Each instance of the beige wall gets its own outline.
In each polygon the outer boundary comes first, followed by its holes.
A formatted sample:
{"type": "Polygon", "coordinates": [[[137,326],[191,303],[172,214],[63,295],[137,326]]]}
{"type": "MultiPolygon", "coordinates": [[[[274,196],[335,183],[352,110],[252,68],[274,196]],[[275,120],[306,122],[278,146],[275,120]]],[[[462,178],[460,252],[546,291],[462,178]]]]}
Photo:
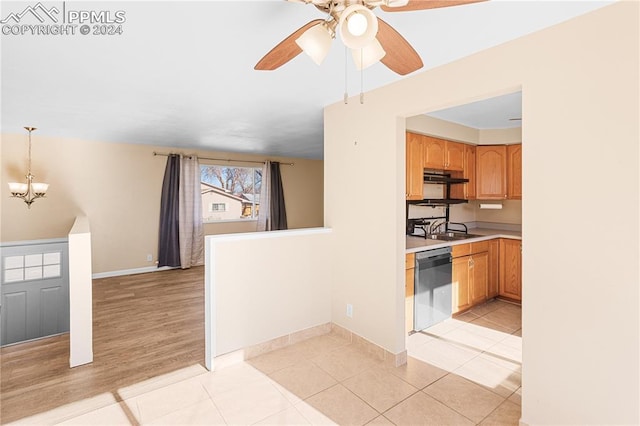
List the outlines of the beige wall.
{"type": "Polygon", "coordinates": [[[639,146],[639,3],[619,2],[567,22],[367,93],[364,106],[353,100],[346,105],[340,102],[325,108],[325,223],[334,229],[332,320],[396,353],[404,349],[404,241],[405,117],[519,90],[523,91],[523,196],[523,374],[522,421],[527,424],[640,424],[639,313],[639,146]],[[615,200],[615,227],[624,231],[599,233],[597,238],[585,230],[602,221],[600,209],[584,208],[594,194],[606,194],[606,200],[615,200]],[[374,199],[389,206],[385,214],[370,216],[341,207],[353,198],[339,190],[344,181],[353,182],[360,200],[374,199]],[[380,168],[397,179],[381,179],[373,185],[367,180],[371,171],[380,168]],[[345,303],[354,304],[353,318],[345,317],[345,303]],[[608,179],[593,179],[594,173],[616,177],[615,185],[608,179]]]}
{"type": "Polygon", "coordinates": [[[407,117],[406,122],[406,130],[418,133],[466,143],[478,144],[480,130],[455,123],[421,114],[416,116],[407,117]]]}
{"type": "Polygon", "coordinates": [[[507,144],[522,143],[522,127],[517,128],[499,129],[483,129],[479,130],[478,144],[482,145],[503,144],[507,144]]]}
{"type": "Polygon", "coordinates": [[[206,324],[208,339],[214,346],[206,351],[214,357],[288,335],[295,332],[331,322],[330,270],[326,267],[331,249],[331,231],[326,229],[310,229],[281,231],[243,235],[212,236],[205,239],[209,256],[206,260],[207,270],[207,301],[212,309],[206,314],[210,323],[206,324]]]}
{"type": "Polygon", "coordinates": [[[445,139],[467,143],[484,145],[493,144],[508,144],[521,143],[522,139],[522,129],[519,127],[515,128],[495,129],[477,129],[421,114],[415,116],[407,117],[406,122],[406,130],[436,137],[440,137],[445,139]]]}
{"type": "MultiPolygon", "coordinates": [[[[100,273],[154,266],[157,254],[160,195],[166,161],[166,157],[152,155],[153,151],[170,152],[169,148],[38,136],[37,131],[33,136],[33,161],[32,170],[37,179],[49,183],[50,187],[46,198],[35,202],[29,210],[21,200],[9,198],[7,181],[22,180],[26,172],[27,144],[26,134],[3,134],[0,143],[2,170],[0,195],[2,199],[1,211],[0,242],[61,237],[66,236],[76,216],[85,215],[91,220],[93,251],[93,273],[100,273]],[[152,254],[154,262],[146,262],[146,254],[152,254]]],[[[271,157],[282,162],[295,162],[295,166],[282,166],[282,177],[290,228],[322,226],[323,194],[323,161],[271,157]]],[[[230,223],[205,225],[206,234],[255,231],[256,223],[230,223]]],[[[263,161],[264,157],[206,151],[195,151],[201,156],[263,161]]]]}

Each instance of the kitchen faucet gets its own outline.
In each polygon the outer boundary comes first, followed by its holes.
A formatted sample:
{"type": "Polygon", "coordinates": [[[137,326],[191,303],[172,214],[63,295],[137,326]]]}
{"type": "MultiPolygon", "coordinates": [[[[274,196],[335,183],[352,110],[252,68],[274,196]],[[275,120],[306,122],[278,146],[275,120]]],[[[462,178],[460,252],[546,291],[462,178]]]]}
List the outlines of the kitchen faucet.
{"type": "Polygon", "coordinates": [[[464,234],[468,233],[468,229],[466,225],[467,224],[462,223],[447,221],[442,221],[440,222],[434,221],[430,227],[429,230],[429,234],[433,234],[437,232],[442,225],[445,225],[445,233],[447,229],[447,225],[459,225],[463,227],[464,227],[464,234]]]}
{"type": "Polygon", "coordinates": [[[429,228],[429,234],[433,234],[439,229],[441,225],[445,224],[447,222],[438,222],[437,220],[433,222],[429,228]]]}
{"type": "MultiPolygon", "coordinates": [[[[468,229],[467,225],[463,223],[454,222],[448,221],[450,222],[446,222],[447,224],[452,225],[459,225],[463,227],[464,229],[464,233],[466,234],[468,233],[468,229]]],[[[460,232],[459,230],[458,232],[460,232]]]]}

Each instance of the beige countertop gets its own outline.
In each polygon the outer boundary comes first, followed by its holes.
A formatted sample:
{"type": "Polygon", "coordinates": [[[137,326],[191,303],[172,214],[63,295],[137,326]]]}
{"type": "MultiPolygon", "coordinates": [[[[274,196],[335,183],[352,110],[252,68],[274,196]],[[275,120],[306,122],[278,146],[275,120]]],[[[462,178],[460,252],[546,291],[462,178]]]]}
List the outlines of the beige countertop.
{"type": "Polygon", "coordinates": [[[421,251],[469,243],[499,238],[522,239],[521,232],[484,228],[472,228],[468,230],[469,234],[481,235],[482,236],[455,241],[446,241],[430,240],[420,237],[406,236],[406,253],[413,253],[421,251]]]}

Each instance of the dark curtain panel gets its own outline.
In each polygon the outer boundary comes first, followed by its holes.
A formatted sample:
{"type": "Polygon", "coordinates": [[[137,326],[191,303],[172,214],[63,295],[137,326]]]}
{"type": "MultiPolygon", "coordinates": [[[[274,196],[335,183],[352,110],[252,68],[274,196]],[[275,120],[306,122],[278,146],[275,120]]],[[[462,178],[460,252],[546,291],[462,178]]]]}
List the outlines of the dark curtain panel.
{"type": "Polygon", "coordinates": [[[168,156],[163,182],[161,202],[158,256],[158,267],[166,266],[175,267],[180,267],[179,224],[179,195],[180,173],[180,159],[179,155],[172,154],[168,156]]]}
{"type": "Polygon", "coordinates": [[[287,221],[284,196],[280,168],[280,164],[277,162],[271,162],[270,185],[270,214],[271,230],[282,230],[287,229],[287,221]]]}

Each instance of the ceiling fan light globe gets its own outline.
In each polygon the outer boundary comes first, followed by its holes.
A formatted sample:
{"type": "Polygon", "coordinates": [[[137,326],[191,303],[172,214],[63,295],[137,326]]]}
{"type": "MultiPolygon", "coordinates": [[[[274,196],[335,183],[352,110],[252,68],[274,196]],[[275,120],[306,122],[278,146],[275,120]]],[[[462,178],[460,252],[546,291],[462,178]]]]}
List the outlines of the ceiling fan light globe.
{"type": "Polygon", "coordinates": [[[380,61],[386,54],[386,53],[382,46],[376,38],[372,42],[360,49],[351,49],[353,60],[358,70],[364,69],[380,61]]]}
{"type": "Polygon", "coordinates": [[[299,38],[295,40],[296,44],[318,65],[322,63],[326,57],[331,47],[332,37],[328,29],[323,24],[319,24],[305,31],[299,38]]]}
{"type": "Polygon", "coordinates": [[[352,49],[358,49],[363,47],[370,43],[375,37],[378,31],[378,20],[374,13],[366,7],[360,4],[354,4],[349,6],[341,13],[338,25],[340,30],[340,35],[343,42],[346,46],[352,49]],[[357,21],[365,18],[366,26],[362,25],[357,21]]]}
{"type": "Polygon", "coordinates": [[[363,14],[357,12],[350,15],[347,19],[347,29],[351,35],[358,37],[365,33],[367,29],[368,24],[367,19],[363,14]]]}
{"type": "Polygon", "coordinates": [[[406,6],[409,2],[409,0],[385,0],[386,5],[390,7],[401,7],[406,6]]]}

